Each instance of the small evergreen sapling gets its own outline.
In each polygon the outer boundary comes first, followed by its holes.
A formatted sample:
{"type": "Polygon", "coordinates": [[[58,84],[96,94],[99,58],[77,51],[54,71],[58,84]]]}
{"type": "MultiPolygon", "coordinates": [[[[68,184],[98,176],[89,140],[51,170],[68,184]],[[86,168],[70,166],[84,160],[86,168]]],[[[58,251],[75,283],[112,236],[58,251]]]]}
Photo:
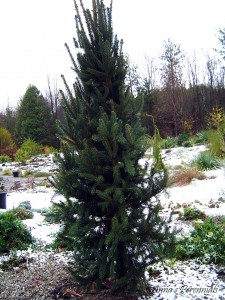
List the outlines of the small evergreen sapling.
{"type": "Polygon", "coordinates": [[[124,85],[127,66],[122,50],[122,44],[113,33],[112,24],[112,3],[107,9],[102,0],[93,0],[92,11],[85,9],[82,0],[80,3],[82,15],[75,0],[77,38],[73,40],[75,47],[83,50],[77,54],[77,60],[73,58],[70,48],[66,44],[77,78],[71,91],[64,77],[62,76],[67,90],[66,94],[61,91],[66,123],[65,127],[61,124],[63,157],[58,157],[60,171],[54,182],[59,194],[63,194],[68,201],[60,203],[63,225],[63,238],[74,248],[74,261],[71,266],[71,270],[76,280],[87,286],[94,282],[99,290],[105,283],[110,281],[111,290],[126,289],[133,292],[145,284],[145,271],[148,265],[154,262],[171,250],[174,235],[169,233],[168,225],[159,215],[160,206],[157,202],[151,200],[165,185],[165,180],[161,180],[160,186],[154,179],[159,175],[166,174],[159,160],[160,156],[157,149],[157,158],[150,168],[147,164],[143,167],[138,163],[146,151],[145,142],[146,129],[141,125],[142,100],[136,101],[129,92],[129,88],[124,85]]]}

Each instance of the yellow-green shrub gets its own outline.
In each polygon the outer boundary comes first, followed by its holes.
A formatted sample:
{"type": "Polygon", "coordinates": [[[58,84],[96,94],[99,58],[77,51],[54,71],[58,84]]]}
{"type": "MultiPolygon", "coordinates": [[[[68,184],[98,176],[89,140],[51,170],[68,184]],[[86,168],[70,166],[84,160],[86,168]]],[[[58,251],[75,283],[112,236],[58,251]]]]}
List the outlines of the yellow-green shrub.
{"type": "Polygon", "coordinates": [[[225,116],[224,109],[220,107],[216,106],[214,106],[210,114],[209,115],[209,124],[211,128],[216,129],[220,129],[224,126],[225,120],[225,116]]]}
{"type": "Polygon", "coordinates": [[[8,147],[8,146],[12,146],[13,145],[13,141],[10,133],[7,129],[2,127],[1,129],[0,127],[0,149],[4,149],[8,147]]]}
{"type": "Polygon", "coordinates": [[[3,170],[2,174],[6,176],[11,175],[12,175],[12,171],[10,169],[7,169],[3,170]]]}
{"type": "Polygon", "coordinates": [[[207,132],[208,140],[208,146],[210,151],[214,156],[219,157],[223,156],[225,153],[225,146],[223,138],[223,134],[221,130],[217,129],[218,130],[210,130],[207,132]]]}
{"type": "Polygon", "coordinates": [[[30,139],[27,139],[22,145],[20,149],[16,152],[15,156],[15,160],[17,161],[21,161],[22,162],[27,160],[34,156],[38,155],[43,153],[43,146],[40,144],[30,139]]]}

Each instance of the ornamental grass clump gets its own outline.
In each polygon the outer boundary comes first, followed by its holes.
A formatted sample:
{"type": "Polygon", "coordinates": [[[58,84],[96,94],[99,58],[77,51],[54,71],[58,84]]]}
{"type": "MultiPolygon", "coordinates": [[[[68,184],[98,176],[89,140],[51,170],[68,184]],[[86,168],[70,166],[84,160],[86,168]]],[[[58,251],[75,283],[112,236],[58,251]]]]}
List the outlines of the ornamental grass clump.
{"type": "Polygon", "coordinates": [[[198,169],[203,170],[203,171],[216,169],[221,167],[221,161],[216,157],[209,151],[202,151],[197,157],[197,158],[192,161],[191,164],[197,167],[198,169]]]}
{"type": "Polygon", "coordinates": [[[169,181],[168,183],[169,185],[173,185],[182,186],[190,184],[193,179],[204,180],[206,177],[203,172],[199,171],[197,168],[191,167],[186,167],[177,171],[169,177],[169,181]]]}

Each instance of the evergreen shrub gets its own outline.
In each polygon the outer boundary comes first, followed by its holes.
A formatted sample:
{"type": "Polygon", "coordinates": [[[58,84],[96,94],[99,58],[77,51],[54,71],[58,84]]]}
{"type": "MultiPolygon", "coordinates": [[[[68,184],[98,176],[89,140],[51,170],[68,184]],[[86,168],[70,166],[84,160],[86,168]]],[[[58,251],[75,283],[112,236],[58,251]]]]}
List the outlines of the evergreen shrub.
{"type": "Polygon", "coordinates": [[[22,221],[17,218],[13,213],[12,211],[6,211],[8,212],[0,213],[0,253],[8,253],[11,251],[10,250],[14,249],[18,250],[27,249],[29,245],[33,242],[33,239],[30,232],[29,231],[22,222],[22,221]]]}
{"type": "Polygon", "coordinates": [[[45,221],[49,223],[61,223],[62,221],[62,215],[63,211],[62,210],[59,206],[53,204],[50,208],[45,214],[45,221]]]}
{"type": "Polygon", "coordinates": [[[31,210],[31,205],[30,201],[22,201],[19,205],[18,207],[20,208],[24,208],[28,210],[31,210]]]}
{"type": "Polygon", "coordinates": [[[55,123],[48,100],[41,94],[37,87],[33,85],[29,85],[26,90],[26,91],[19,104],[17,114],[15,130],[15,134],[18,141],[23,142],[29,139],[33,140],[40,144],[45,145],[53,145],[56,141],[56,132],[55,123]]]}
{"type": "Polygon", "coordinates": [[[182,212],[179,213],[179,218],[183,220],[195,220],[200,219],[204,220],[206,218],[206,214],[200,210],[196,208],[189,207],[185,207],[182,212]]]}
{"type": "Polygon", "coordinates": [[[33,218],[33,214],[31,210],[25,208],[19,207],[14,208],[13,210],[11,210],[14,215],[19,219],[22,220],[31,219],[33,218]]]}
{"type": "Polygon", "coordinates": [[[68,251],[72,251],[74,250],[74,246],[73,242],[74,238],[74,233],[73,233],[75,226],[76,225],[72,223],[74,220],[74,208],[71,202],[70,201],[66,203],[65,203],[61,206],[54,204],[44,213],[45,219],[45,221],[51,224],[59,224],[63,225],[57,233],[53,242],[52,247],[56,249],[62,248],[68,251]],[[70,222],[67,222],[69,218],[70,222]]]}
{"type": "Polygon", "coordinates": [[[180,146],[184,146],[184,143],[188,141],[189,141],[190,136],[189,135],[188,133],[182,133],[178,135],[177,140],[177,145],[180,146]]]}
{"type": "Polygon", "coordinates": [[[41,213],[39,214],[44,215],[49,212],[49,208],[32,208],[32,212],[41,213]]]}

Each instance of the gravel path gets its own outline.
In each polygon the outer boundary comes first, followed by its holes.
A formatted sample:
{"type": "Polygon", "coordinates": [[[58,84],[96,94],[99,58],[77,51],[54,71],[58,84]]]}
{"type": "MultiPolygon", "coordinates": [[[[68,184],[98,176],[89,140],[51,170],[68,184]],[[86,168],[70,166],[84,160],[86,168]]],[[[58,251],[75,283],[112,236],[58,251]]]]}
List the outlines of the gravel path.
{"type": "Polygon", "coordinates": [[[18,267],[13,267],[11,270],[0,273],[0,300],[7,300],[11,299],[16,300],[22,300],[63,299],[63,293],[68,289],[76,290],[76,285],[72,282],[72,278],[67,270],[67,266],[66,259],[61,256],[53,255],[46,253],[40,252],[33,258],[33,263],[25,262],[18,267]]]}
{"type": "Polygon", "coordinates": [[[99,295],[93,294],[85,295],[75,282],[74,283],[67,269],[69,258],[69,254],[63,252],[56,254],[49,252],[40,252],[24,251],[17,257],[24,258],[23,263],[15,267],[11,266],[11,269],[0,273],[0,300],[43,300],[66,299],[101,300],[154,300],[171,300],[175,299],[182,300],[190,299],[201,300],[205,299],[212,300],[225,300],[225,284],[224,280],[225,268],[221,269],[223,276],[218,275],[218,270],[213,264],[209,265],[199,265],[194,260],[183,262],[177,262],[172,266],[167,266],[160,264],[154,266],[160,273],[149,280],[149,291],[146,296],[138,297],[127,297],[123,295],[116,296],[110,295],[109,290],[104,290],[99,295]],[[71,297],[71,292],[81,293],[82,297],[71,297]],[[25,259],[29,257],[29,262],[25,259]]]}

